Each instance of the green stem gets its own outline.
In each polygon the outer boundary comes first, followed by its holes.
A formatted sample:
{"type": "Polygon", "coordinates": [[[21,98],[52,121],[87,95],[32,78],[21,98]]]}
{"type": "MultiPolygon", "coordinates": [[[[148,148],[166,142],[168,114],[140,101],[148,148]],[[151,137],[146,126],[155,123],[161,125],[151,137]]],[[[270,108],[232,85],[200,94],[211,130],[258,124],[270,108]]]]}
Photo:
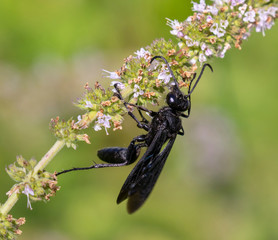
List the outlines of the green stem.
{"type": "MultiPolygon", "coordinates": [[[[59,151],[64,147],[65,143],[65,142],[61,140],[57,140],[53,146],[50,149],[42,158],[35,167],[33,172],[31,174],[36,174],[39,172],[37,171],[43,170],[59,151]]],[[[7,200],[2,206],[0,210],[0,212],[4,215],[8,214],[8,213],[13,207],[18,200],[19,198],[19,194],[15,192],[14,193],[10,195],[10,196],[7,200]]]]}
{"type": "Polygon", "coordinates": [[[34,170],[33,174],[37,174],[38,172],[39,171],[44,169],[54,157],[64,146],[65,145],[65,141],[61,140],[57,140],[53,146],[51,148],[42,158],[34,168],[34,170]]]}

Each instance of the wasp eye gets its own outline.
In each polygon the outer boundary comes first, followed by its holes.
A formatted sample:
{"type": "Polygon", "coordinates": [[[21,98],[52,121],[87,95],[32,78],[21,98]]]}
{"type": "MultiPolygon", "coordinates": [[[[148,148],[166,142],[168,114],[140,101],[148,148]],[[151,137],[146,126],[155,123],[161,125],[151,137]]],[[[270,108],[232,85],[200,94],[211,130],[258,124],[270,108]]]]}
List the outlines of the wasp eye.
{"type": "Polygon", "coordinates": [[[177,99],[176,95],[170,92],[169,94],[168,92],[167,99],[166,100],[168,105],[171,106],[175,104],[177,100],[177,99]]]}

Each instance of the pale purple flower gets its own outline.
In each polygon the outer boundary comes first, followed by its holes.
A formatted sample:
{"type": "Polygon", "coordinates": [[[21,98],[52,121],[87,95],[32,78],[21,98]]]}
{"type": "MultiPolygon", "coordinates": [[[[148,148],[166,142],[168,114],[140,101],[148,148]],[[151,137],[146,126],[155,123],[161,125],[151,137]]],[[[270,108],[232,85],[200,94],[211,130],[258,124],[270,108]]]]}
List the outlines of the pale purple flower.
{"type": "Polygon", "coordinates": [[[218,23],[214,23],[210,28],[210,30],[213,34],[217,35],[218,33],[218,23]]]}
{"type": "Polygon", "coordinates": [[[223,5],[226,3],[226,4],[230,4],[231,0],[214,0],[214,5],[222,6],[223,5]]]}
{"type": "Polygon", "coordinates": [[[207,22],[209,22],[213,20],[212,16],[210,15],[208,15],[206,21],[207,22]]]}
{"type": "Polygon", "coordinates": [[[77,120],[79,120],[75,123],[78,124],[82,119],[81,115],[78,115],[77,120]]]}
{"type": "Polygon", "coordinates": [[[121,77],[115,72],[111,72],[103,69],[103,71],[107,73],[109,75],[104,76],[111,79],[121,79],[121,77]]]}
{"type": "Polygon", "coordinates": [[[247,4],[245,4],[243,5],[238,8],[241,14],[245,14],[243,13],[245,12],[247,8],[247,4]]]}
{"type": "Polygon", "coordinates": [[[242,39],[245,40],[251,35],[250,30],[249,28],[249,31],[245,32],[242,36],[242,39]]]}
{"type": "Polygon", "coordinates": [[[163,84],[168,84],[170,80],[171,76],[169,73],[169,71],[165,69],[163,69],[162,72],[160,72],[157,78],[163,81],[165,83],[163,84]]]}
{"type": "Polygon", "coordinates": [[[244,0],[231,0],[230,3],[231,1],[231,6],[236,6],[244,3],[246,1],[244,0]]]}
{"type": "Polygon", "coordinates": [[[189,47],[195,46],[199,46],[200,42],[199,44],[199,41],[193,40],[188,36],[186,35],[185,34],[184,39],[186,39],[186,45],[189,47]]]}
{"type": "Polygon", "coordinates": [[[193,4],[192,11],[200,12],[203,13],[205,11],[206,7],[206,5],[205,0],[200,0],[200,4],[197,3],[192,1],[193,4]]]}
{"type": "Polygon", "coordinates": [[[21,192],[27,196],[27,209],[28,207],[31,211],[32,209],[32,208],[29,195],[34,196],[34,192],[33,189],[28,185],[30,184],[26,184],[25,187],[25,189],[21,192]]]}
{"type": "MultiPolygon", "coordinates": [[[[226,51],[231,48],[231,47],[229,43],[225,43],[223,50],[220,52],[219,51],[218,57],[223,58],[224,58],[226,51]]],[[[222,46],[221,47],[222,49],[222,46]]]]}
{"type": "Polygon", "coordinates": [[[97,123],[94,127],[94,130],[97,131],[101,130],[102,129],[100,125],[98,124],[97,123]]]}
{"type": "Polygon", "coordinates": [[[186,22],[192,22],[192,16],[189,16],[186,20],[186,22]]]}
{"type": "Polygon", "coordinates": [[[181,48],[185,45],[184,44],[183,42],[179,42],[178,45],[179,48],[181,48]]]}
{"type": "Polygon", "coordinates": [[[217,15],[218,13],[218,8],[217,8],[214,6],[209,6],[208,4],[207,9],[207,11],[214,15],[217,15]]]}
{"type": "Polygon", "coordinates": [[[195,57],[193,58],[188,62],[192,65],[196,64],[197,61],[195,57]]]}
{"type": "Polygon", "coordinates": [[[180,21],[174,20],[173,20],[166,18],[167,20],[167,25],[171,27],[173,30],[170,31],[171,34],[176,36],[181,37],[183,36],[183,33],[181,32],[183,29],[182,23],[178,22],[180,21]]]}
{"type": "Polygon", "coordinates": [[[254,10],[249,10],[251,11],[247,11],[244,15],[243,21],[246,22],[255,22],[255,18],[256,14],[254,10]]]}
{"type": "Polygon", "coordinates": [[[184,37],[184,34],[182,32],[178,32],[177,35],[178,38],[180,38],[184,37]]]}
{"type": "Polygon", "coordinates": [[[264,31],[266,28],[266,23],[268,16],[267,11],[263,10],[264,9],[259,9],[258,12],[259,17],[259,21],[257,25],[257,29],[256,27],[257,32],[261,31],[263,32],[263,36],[264,35],[264,31]],[[259,28],[259,31],[258,30],[259,28]]]}
{"type": "Polygon", "coordinates": [[[203,16],[203,13],[198,13],[197,12],[196,17],[198,20],[202,20],[203,16]]]}
{"type": "Polygon", "coordinates": [[[209,48],[208,47],[205,51],[205,55],[207,56],[211,56],[213,53],[211,49],[209,48]]]}
{"type": "Polygon", "coordinates": [[[223,28],[219,27],[218,23],[214,23],[210,28],[210,31],[215,35],[220,38],[224,36],[226,32],[223,28]]]}
{"type": "Polygon", "coordinates": [[[139,85],[135,84],[133,90],[134,94],[134,98],[136,98],[140,95],[143,95],[144,93],[144,92],[140,87],[139,85]]]}
{"type": "Polygon", "coordinates": [[[220,27],[226,29],[229,24],[228,20],[221,20],[220,23],[220,27]]]}
{"type": "Polygon", "coordinates": [[[199,62],[201,63],[206,61],[207,60],[206,56],[202,53],[200,53],[199,56],[199,62]]]}
{"type": "Polygon", "coordinates": [[[217,5],[218,5],[222,6],[224,3],[224,1],[222,0],[214,0],[214,4],[217,5]]]}
{"type": "Polygon", "coordinates": [[[276,11],[278,11],[278,7],[270,7],[267,9],[267,13],[273,17],[277,16],[276,15],[276,11]]]}
{"type": "Polygon", "coordinates": [[[103,114],[100,112],[98,112],[98,117],[96,121],[95,122],[94,130],[97,131],[98,131],[102,129],[101,127],[103,126],[105,129],[107,135],[109,135],[107,129],[111,127],[110,123],[111,117],[108,115],[103,114]]]}
{"type": "Polygon", "coordinates": [[[93,106],[91,102],[92,101],[84,101],[86,102],[85,107],[90,108],[94,107],[93,106]]]}
{"type": "Polygon", "coordinates": [[[200,46],[202,51],[203,50],[204,51],[207,47],[208,46],[204,43],[203,42],[200,46]]]}
{"type": "Polygon", "coordinates": [[[150,54],[151,53],[143,48],[141,48],[141,49],[135,52],[135,54],[136,54],[138,59],[143,58],[146,60],[149,58],[150,54]]]}
{"type": "Polygon", "coordinates": [[[265,32],[264,34],[265,29],[269,29],[274,25],[274,21],[267,21],[268,19],[268,15],[274,15],[275,17],[275,14],[278,9],[277,7],[272,7],[267,10],[261,9],[258,10],[259,20],[259,21],[256,26],[256,31],[258,32],[262,32],[263,36],[265,36],[265,32]]]}
{"type": "Polygon", "coordinates": [[[206,56],[211,56],[213,53],[211,49],[204,43],[202,43],[201,46],[201,48],[204,52],[206,56]]]}

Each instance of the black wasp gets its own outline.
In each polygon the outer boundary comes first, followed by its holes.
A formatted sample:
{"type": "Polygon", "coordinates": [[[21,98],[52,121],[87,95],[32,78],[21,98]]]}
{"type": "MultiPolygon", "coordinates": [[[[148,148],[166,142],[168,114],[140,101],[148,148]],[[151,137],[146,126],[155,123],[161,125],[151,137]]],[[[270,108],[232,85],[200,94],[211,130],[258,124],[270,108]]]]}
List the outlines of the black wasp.
{"type": "Polygon", "coordinates": [[[121,189],[117,199],[118,204],[128,198],[127,209],[130,214],[134,212],[141,207],[151,192],[157,180],[175,141],[177,135],[184,135],[184,131],[182,125],[181,117],[188,118],[190,114],[191,106],[191,95],[199,81],[206,66],[213,70],[209,64],[204,64],[199,75],[191,91],[191,85],[197,75],[195,74],[190,84],[186,95],[181,92],[177,81],[166,59],[161,56],[156,56],[151,59],[150,64],[154,60],[160,58],[165,62],[173,79],[173,84],[170,91],[167,95],[166,100],[168,106],[164,106],[157,112],[152,111],[144,107],[124,102],[117,85],[114,86],[117,91],[116,95],[123,101],[127,109],[130,106],[137,108],[142,119],[140,122],[129,109],[128,114],[137,122],[137,126],[147,131],[147,134],[140,135],[132,139],[132,140],[127,148],[115,147],[106,148],[99,150],[97,154],[99,158],[108,163],[104,164],[95,164],[89,167],[78,168],[74,168],[57,173],[57,175],[68,172],[78,170],[84,170],[96,168],[115,167],[125,166],[134,163],[139,156],[141,148],[146,147],[147,150],[137,164],[130,173],[121,189]],[[147,112],[152,118],[151,123],[144,117],[141,111],[147,112]],[[164,143],[166,145],[163,149],[164,143]]]}

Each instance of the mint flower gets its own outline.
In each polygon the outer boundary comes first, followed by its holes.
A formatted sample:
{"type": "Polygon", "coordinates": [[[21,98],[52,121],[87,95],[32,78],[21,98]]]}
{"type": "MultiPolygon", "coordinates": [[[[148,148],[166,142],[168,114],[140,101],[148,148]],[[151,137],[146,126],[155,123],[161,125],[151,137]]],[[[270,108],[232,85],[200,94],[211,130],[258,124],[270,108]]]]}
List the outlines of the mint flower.
{"type": "Polygon", "coordinates": [[[224,36],[226,32],[225,30],[229,24],[230,23],[226,20],[220,20],[220,21],[219,25],[218,23],[215,23],[211,26],[210,31],[219,38],[223,37],[224,36]]]}
{"type": "Polygon", "coordinates": [[[148,60],[150,56],[151,55],[149,51],[147,51],[143,48],[141,48],[141,49],[135,52],[135,54],[136,54],[138,59],[143,58],[146,60],[148,60]]]}
{"type": "Polygon", "coordinates": [[[220,27],[218,23],[215,23],[211,26],[210,31],[219,38],[223,37],[225,35],[226,31],[222,28],[220,27]]]}
{"type": "Polygon", "coordinates": [[[216,6],[207,6],[207,11],[211,13],[213,15],[217,15],[219,10],[218,9],[216,6]]]}
{"type": "Polygon", "coordinates": [[[211,56],[213,53],[211,49],[204,43],[202,43],[200,47],[201,47],[201,50],[203,50],[206,56],[211,56]]]}
{"type": "MultiPolygon", "coordinates": [[[[231,48],[230,44],[229,43],[225,43],[224,46],[223,50],[218,53],[218,57],[223,58],[224,58],[226,51],[231,48]]],[[[221,48],[222,50],[222,47],[220,44],[221,48]]]]}
{"type": "Polygon", "coordinates": [[[93,106],[91,102],[92,101],[84,101],[86,102],[85,107],[88,108],[92,108],[93,106]]]}
{"type": "Polygon", "coordinates": [[[157,78],[158,79],[163,81],[165,83],[163,84],[168,84],[170,80],[171,76],[169,73],[168,69],[166,70],[167,69],[163,69],[159,74],[157,78]]]}
{"type": "Polygon", "coordinates": [[[264,9],[260,9],[258,10],[259,20],[256,26],[256,32],[262,32],[263,36],[265,36],[265,29],[270,29],[274,24],[274,20],[268,17],[275,17],[276,13],[277,10],[278,12],[278,8],[276,7],[271,7],[266,10],[264,9]]]}
{"type": "Polygon", "coordinates": [[[204,11],[206,8],[205,0],[200,0],[200,4],[197,3],[192,1],[193,5],[192,10],[198,12],[202,12],[200,13],[204,12],[204,11]]]}
{"type": "Polygon", "coordinates": [[[245,17],[243,19],[244,22],[255,22],[255,18],[256,14],[254,10],[249,10],[251,11],[247,11],[244,15],[245,17]]]}
{"type": "MultiPolygon", "coordinates": [[[[233,7],[241,4],[245,2],[245,0],[231,0],[230,3],[231,1],[231,6],[233,6],[233,7]]],[[[228,0],[228,2],[229,2],[229,1],[228,0]]]]}
{"type": "Polygon", "coordinates": [[[245,4],[243,5],[238,8],[240,12],[241,15],[239,15],[240,19],[242,17],[240,16],[245,13],[243,12],[245,12],[247,8],[247,4],[245,4]]]}
{"type": "Polygon", "coordinates": [[[183,29],[182,23],[178,22],[180,21],[175,20],[171,20],[167,18],[166,17],[167,21],[167,25],[171,27],[173,30],[170,31],[171,34],[179,37],[183,37],[183,33],[181,32],[183,29]]]}
{"type": "Polygon", "coordinates": [[[144,93],[144,92],[140,87],[139,85],[135,84],[133,89],[134,95],[133,93],[134,98],[138,98],[139,95],[143,95],[144,93]]]}
{"type": "Polygon", "coordinates": [[[189,47],[195,46],[199,46],[199,42],[195,40],[193,40],[188,36],[187,35],[183,37],[185,38],[183,39],[186,39],[186,45],[189,47]]]}
{"type": "Polygon", "coordinates": [[[278,11],[278,7],[269,7],[267,10],[268,15],[270,15],[274,18],[276,15],[276,11],[278,11]]]}
{"type": "Polygon", "coordinates": [[[111,127],[110,123],[111,117],[108,115],[106,115],[100,112],[98,112],[97,115],[98,117],[96,121],[95,122],[94,130],[97,131],[101,130],[102,128],[103,127],[104,127],[107,135],[109,135],[107,129],[111,127]]]}
{"type": "Polygon", "coordinates": [[[224,28],[225,30],[227,28],[229,24],[228,20],[220,20],[220,27],[224,28]]]}
{"type": "Polygon", "coordinates": [[[121,79],[121,78],[118,74],[117,72],[111,72],[103,69],[102,71],[103,71],[109,75],[104,76],[111,79],[121,79]]]}
{"type": "Polygon", "coordinates": [[[206,61],[207,61],[207,60],[206,56],[202,53],[200,54],[199,55],[199,62],[202,63],[206,61]]]}
{"type": "Polygon", "coordinates": [[[32,208],[29,195],[34,196],[34,192],[33,189],[28,185],[30,184],[26,184],[25,187],[25,189],[21,192],[27,196],[27,209],[28,207],[31,211],[32,209],[32,208]]]}
{"type": "Polygon", "coordinates": [[[79,124],[82,119],[81,115],[78,115],[77,118],[77,122],[74,124],[79,124]]]}

